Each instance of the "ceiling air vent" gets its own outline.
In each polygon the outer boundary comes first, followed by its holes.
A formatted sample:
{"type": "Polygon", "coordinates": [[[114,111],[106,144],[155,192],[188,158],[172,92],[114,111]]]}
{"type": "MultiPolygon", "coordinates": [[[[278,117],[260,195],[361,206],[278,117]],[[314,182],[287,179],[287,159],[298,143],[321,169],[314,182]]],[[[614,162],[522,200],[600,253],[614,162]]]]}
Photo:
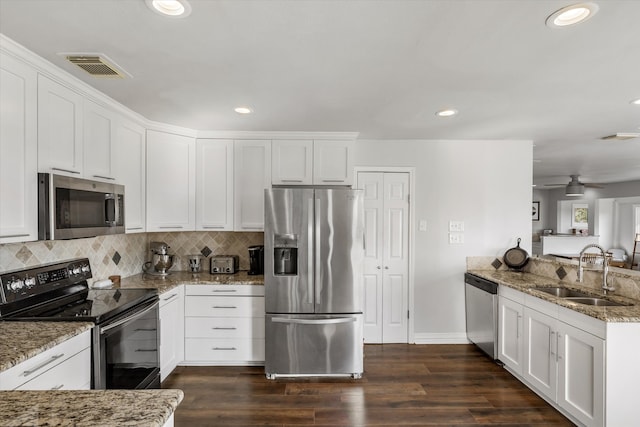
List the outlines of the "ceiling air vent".
{"type": "Polygon", "coordinates": [[[114,62],[109,59],[104,55],[98,54],[68,54],[65,55],[67,60],[76,65],[94,77],[103,78],[122,78],[131,77],[128,73],[115,65],[114,62]]]}
{"type": "Polygon", "coordinates": [[[640,133],[622,133],[620,132],[615,134],[606,136],[601,138],[603,140],[626,140],[636,138],[640,136],[640,133]]]}

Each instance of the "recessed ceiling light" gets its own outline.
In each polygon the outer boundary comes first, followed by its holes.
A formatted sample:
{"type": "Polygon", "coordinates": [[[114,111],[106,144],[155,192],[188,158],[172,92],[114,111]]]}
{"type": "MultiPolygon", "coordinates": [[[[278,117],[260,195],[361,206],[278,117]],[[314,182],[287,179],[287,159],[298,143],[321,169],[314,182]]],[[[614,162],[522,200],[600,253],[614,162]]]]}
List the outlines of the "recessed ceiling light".
{"type": "Polygon", "coordinates": [[[151,10],[166,17],[183,18],[189,16],[191,12],[191,7],[187,0],[145,0],[145,2],[151,10]]]}
{"type": "Polygon", "coordinates": [[[449,117],[454,116],[458,114],[458,111],[455,109],[445,109],[437,112],[436,111],[436,116],[441,117],[449,117]]]}
{"type": "Polygon", "coordinates": [[[577,24],[585,21],[595,15],[599,8],[597,4],[593,3],[579,3],[560,9],[549,16],[546,20],[546,25],[552,28],[560,28],[577,24]]]}
{"type": "Polygon", "coordinates": [[[636,105],[640,105],[640,98],[633,100],[629,103],[636,105]]]}
{"type": "Polygon", "coordinates": [[[237,107],[233,110],[236,112],[240,114],[250,114],[254,111],[251,108],[247,107],[237,107]]]}

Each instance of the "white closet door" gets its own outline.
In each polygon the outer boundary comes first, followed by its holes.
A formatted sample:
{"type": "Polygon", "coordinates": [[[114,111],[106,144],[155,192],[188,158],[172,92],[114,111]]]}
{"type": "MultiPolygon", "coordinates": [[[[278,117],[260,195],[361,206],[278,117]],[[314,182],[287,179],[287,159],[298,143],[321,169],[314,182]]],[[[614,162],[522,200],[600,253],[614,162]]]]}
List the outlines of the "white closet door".
{"type": "Polygon", "coordinates": [[[358,187],[364,190],[365,243],[364,292],[364,331],[365,343],[406,343],[408,339],[408,284],[409,192],[409,175],[405,173],[360,172],[358,176],[358,187]]]}

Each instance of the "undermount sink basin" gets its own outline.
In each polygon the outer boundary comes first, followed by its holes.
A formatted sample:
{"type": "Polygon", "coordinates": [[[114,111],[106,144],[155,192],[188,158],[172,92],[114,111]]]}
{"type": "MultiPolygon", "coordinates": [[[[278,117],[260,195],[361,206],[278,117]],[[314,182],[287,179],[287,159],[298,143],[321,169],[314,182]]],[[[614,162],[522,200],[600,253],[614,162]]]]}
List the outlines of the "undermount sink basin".
{"type": "Polygon", "coordinates": [[[533,288],[536,290],[550,294],[554,296],[563,298],[572,297],[591,297],[588,293],[583,292],[569,289],[562,287],[554,286],[556,287],[549,287],[533,288]]]}
{"type": "Polygon", "coordinates": [[[605,299],[601,298],[593,297],[570,297],[568,298],[564,298],[568,301],[574,302],[586,305],[597,306],[630,306],[633,304],[624,303],[620,303],[605,299]]]}

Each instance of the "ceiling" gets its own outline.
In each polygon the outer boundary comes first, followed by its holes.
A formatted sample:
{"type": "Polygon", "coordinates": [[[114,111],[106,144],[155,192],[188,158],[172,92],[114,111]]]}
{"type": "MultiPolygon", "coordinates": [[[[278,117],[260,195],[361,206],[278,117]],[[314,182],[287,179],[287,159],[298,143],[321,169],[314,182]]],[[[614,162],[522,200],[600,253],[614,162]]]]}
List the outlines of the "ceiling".
{"type": "Polygon", "coordinates": [[[190,0],[192,14],[184,19],[166,18],[150,11],[143,0],[0,0],[0,32],[151,120],[201,130],[284,131],[360,131],[360,139],[529,139],[534,141],[534,184],[568,183],[570,174],[579,174],[583,182],[616,182],[640,179],[640,138],[623,141],[604,141],[599,138],[618,132],[640,132],[640,106],[629,102],[640,97],[640,0],[596,0],[600,11],[588,21],[569,28],[553,29],[544,25],[548,14],[580,0],[190,0]],[[95,79],[63,59],[62,52],[102,52],[132,76],[127,79],[95,79]],[[457,117],[436,118],[435,111],[449,107],[459,110],[457,117]],[[233,109],[241,104],[253,108],[253,115],[238,115],[233,109]]]}

